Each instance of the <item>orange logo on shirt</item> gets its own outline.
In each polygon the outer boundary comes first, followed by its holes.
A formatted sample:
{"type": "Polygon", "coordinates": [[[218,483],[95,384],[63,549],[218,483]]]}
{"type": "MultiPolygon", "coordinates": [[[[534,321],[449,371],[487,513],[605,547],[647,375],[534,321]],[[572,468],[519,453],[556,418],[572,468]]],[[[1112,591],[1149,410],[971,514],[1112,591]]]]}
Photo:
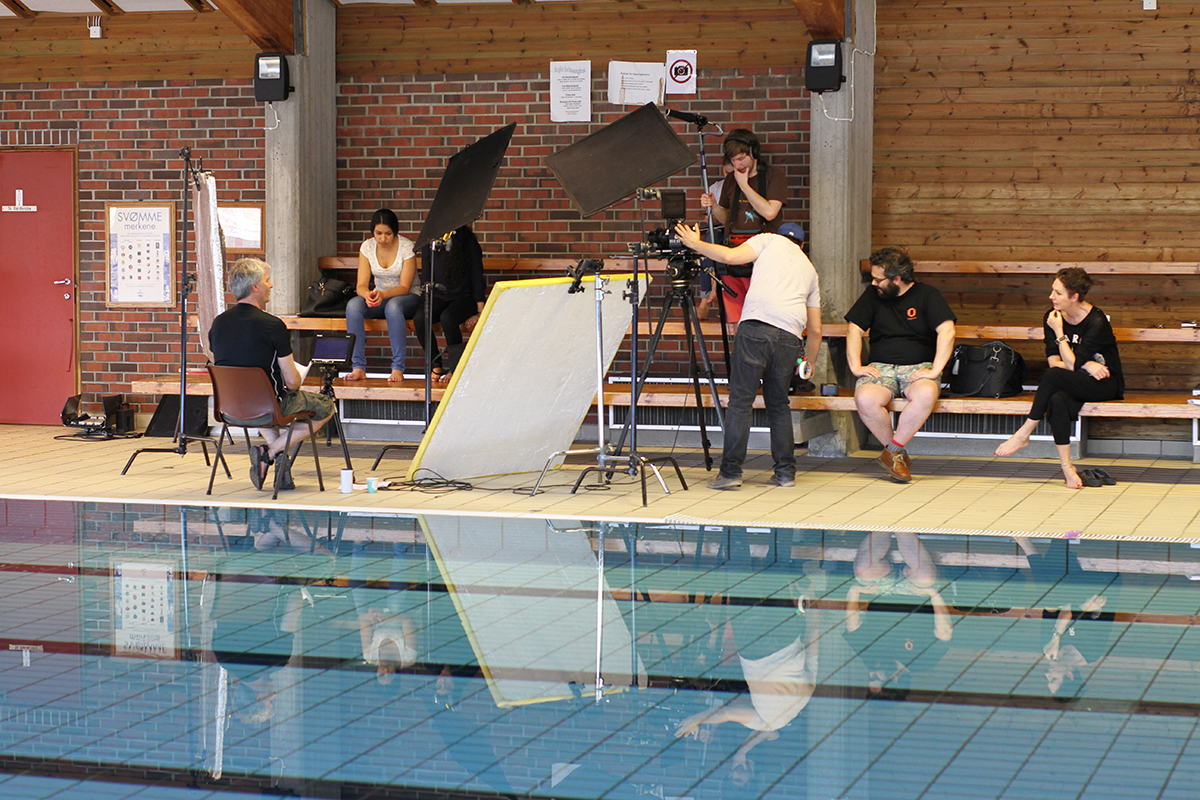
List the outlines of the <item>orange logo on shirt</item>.
{"type": "Polygon", "coordinates": [[[917,310],[911,307],[907,309],[907,318],[911,320],[915,319],[917,315],[917,310]]]}

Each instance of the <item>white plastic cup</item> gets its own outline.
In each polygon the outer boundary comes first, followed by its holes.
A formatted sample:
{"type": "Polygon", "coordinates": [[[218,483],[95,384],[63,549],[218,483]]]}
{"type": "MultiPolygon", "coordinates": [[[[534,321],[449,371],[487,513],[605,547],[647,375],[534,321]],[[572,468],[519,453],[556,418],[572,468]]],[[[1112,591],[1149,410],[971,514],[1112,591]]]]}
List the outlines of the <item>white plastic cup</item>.
{"type": "Polygon", "coordinates": [[[368,477],[366,483],[368,493],[376,493],[378,486],[378,479],[375,477],[368,477]]]}
{"type": "Polygon", "coordinates": [[[352,469],[341,469],[341,493],[350,493],[353,491],[354,473],[352,469]]]}

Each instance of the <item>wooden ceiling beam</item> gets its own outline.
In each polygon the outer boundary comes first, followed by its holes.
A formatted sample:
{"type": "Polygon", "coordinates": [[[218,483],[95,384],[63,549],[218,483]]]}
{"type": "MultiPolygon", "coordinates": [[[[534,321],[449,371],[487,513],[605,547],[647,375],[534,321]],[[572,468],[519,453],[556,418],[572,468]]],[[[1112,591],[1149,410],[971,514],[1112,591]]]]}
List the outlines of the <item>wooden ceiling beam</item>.
{"type": "Polygon", "coordinates": [[[812,40],[830,39],[845,40],[845,28],[846,22],[844,0],[793,0],[793,4],[804,23],[812,40]]]}
{"type": "Polygon", "coordinates": [[[285,54],[294,54],[294,21],[292,0],[221,0],[219,8],[222,13],[249,37],[252,42],[263,51],[277,52],[285,54]]]}
{"type": "Polygon", "coordinates": [[[183,0],[189,7],[198,12],[203,12],[212,11],[214,8],[203,0],[183,0]]]}
{"type": "Polygon", "coordinates": [[[11,11],[16,17],[24,19],[33,19],[37,14],[17,0],[0,0],[0,3],[11,11]]]}
{"type": "Polygon", "coordinates": [[[90,0],[96,7],[106,15],[113,16],[124,14],[126,12],[110,0],[90,0]]]}

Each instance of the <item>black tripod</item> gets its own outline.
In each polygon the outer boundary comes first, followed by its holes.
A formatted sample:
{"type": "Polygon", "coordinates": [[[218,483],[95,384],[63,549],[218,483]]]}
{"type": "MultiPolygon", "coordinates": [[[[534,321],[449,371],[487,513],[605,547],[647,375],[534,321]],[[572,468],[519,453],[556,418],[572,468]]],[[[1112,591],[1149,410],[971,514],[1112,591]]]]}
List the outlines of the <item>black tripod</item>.
{"type": "MultiPolygon", "coordinates": [[[[314,364],[322,379],[322,386],[319,393],[329,398],[333,403],[334,410],[333,417],[325,427],[327,438],[327,446],[331,445],[331,428],[336,425],[343,452],[344,458],[347,469],[352,469],[352,466],[338,409],[338,405],[333,386],[333,380],[337,377],[340,366],[338,362],[318,362],[314,364]]],[[[292,461],[298,456],[302,442],[297,444],[296,450],[292,457],[292,461]]]]}
{"type": "MultiPolygon", "coordinates": [[[[180,292],[180,390],[178,423],[175,434],[176,446],[171,448],[140,448],[133,453],[121,473],[125,475],[138,455],[149,452],[187,454],[188,440],[200,442],[205,458],[206,466],[211,466],[206,443],[217,443],[215,438],[190,435],[185,432],[187,371],[187,338],[188,300],[193,276],[187,271],[189,221],[188,223],[190,185],[193,181],[199,187],[190,159],[190,148],[185,146],[178,153],[184,160],[183,176],[184,186],[180,292]]],[[[222,454],[220,461],[229,479],[232,475],[222,454]]],[[[234,442],[230,434],[230,444],[234,442]]],[[[228,433],[223,430],[222,435],[228,433]]]]}
{"type": "MultiPolygon", "coordinates": [[[[705,271],[688,255],[671,257],[666,271],[671,283],[648,347],[647,357],[636,380],[633,395],[633,404],[637,403],[645,383],[672,306],[677,305],[683,313],[687,347],[689,356],[689,377],[692,383],[696,402],[697,417],[704,454],[706,469],[711,470],[713,463],[711,455],[700,385],[701,374],[696,356],[697,343],[703,365],[703,377],[708,383],[719,426],[723,429],[724,423],[712,366],[694,302],[692,279],[699,272],[705,271]]],[[[620,451],[633,423],[632,412],[616,444],[616,452],[620,451]]],[[[725,291],[736,297],[736,292],[729,290],[713,272],[709,271],[710,277],[725,291]]]]}

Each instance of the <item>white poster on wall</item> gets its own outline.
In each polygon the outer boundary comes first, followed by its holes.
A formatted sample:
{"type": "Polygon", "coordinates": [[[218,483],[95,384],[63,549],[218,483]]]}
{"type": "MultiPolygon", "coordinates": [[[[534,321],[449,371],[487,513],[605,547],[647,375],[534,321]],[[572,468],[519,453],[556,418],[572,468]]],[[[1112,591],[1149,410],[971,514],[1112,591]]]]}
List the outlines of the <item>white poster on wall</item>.
{"type": "Polygon", "coordinates": [[[668,50],[666,60],[666,94],[696,94],[696,72],[697,50],[668,50]]]}
{"type": "Polygon", "coordinates": [[[608,102],[615,105],[637,105],[642,106],[648,103],[662,103],[665,89],[665,65],[661,63],[651,63],[610,61],[608,69],[608,102]]]}
{"type": "Polygon", "coordinates": [[[591,118],[591,63],[586,61],[550,62],[550,89],[551,121],[556,122],[589,122],[591,118]]]}

